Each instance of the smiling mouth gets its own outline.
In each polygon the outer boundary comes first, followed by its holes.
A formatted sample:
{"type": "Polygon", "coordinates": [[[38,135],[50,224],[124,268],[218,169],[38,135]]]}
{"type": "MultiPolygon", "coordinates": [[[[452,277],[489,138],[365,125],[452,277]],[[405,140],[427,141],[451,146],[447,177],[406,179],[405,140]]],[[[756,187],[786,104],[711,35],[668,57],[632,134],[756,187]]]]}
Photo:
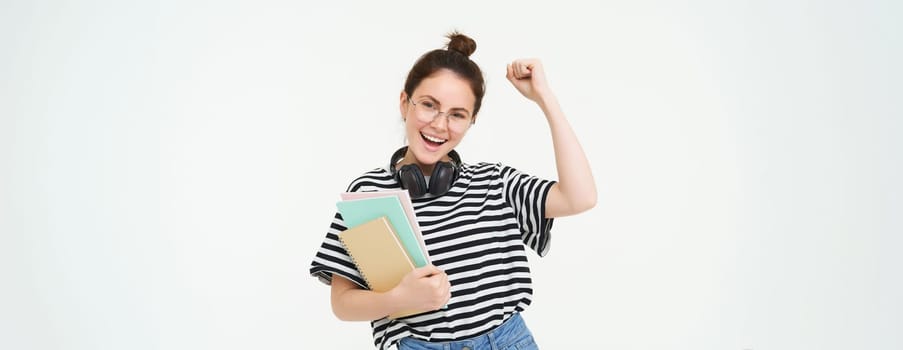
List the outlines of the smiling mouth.
{"type": "Polygon", "coordinates": [[[421,136],[423,140],[432,145],[438,146],[443,144],[448,141],[446,140],[448,139],[442,139],[434,137],[429,136],[422,133],[421,132],[421,136]]]}

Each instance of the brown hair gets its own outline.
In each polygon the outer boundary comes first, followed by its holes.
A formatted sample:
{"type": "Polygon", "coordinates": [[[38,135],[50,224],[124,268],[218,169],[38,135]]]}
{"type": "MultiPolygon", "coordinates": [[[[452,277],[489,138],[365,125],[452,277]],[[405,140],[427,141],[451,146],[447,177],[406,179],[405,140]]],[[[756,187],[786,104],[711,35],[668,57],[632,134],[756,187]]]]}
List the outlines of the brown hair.
{"type": "Polygon", "coordinates": [[[478,65],[468,57],[476,50],[476,44],[473,39],[454,30],[445,37],[449,39],[445,49],[436,49],[423,54],[412,67],[407,77],[404,87],[404,91],[408,96],[412,96],[413,92],[419,85],[421,81],[441,69],[447,69],[470,82],[470,86],[475,97],[473,116],[477,116],[485,90],[485,85],[482,72],[478,65]]]}

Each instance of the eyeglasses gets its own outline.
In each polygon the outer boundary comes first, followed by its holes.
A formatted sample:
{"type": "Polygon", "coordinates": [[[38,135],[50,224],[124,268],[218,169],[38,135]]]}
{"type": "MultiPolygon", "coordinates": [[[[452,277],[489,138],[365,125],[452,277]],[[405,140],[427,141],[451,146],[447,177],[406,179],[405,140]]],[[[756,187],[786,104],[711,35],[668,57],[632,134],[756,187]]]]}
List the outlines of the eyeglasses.
{"type": "Polygon", "coordinates": [[[468,128],[473,122],[472,116],[467,112],[460,109],[451,109],[445,112],[441,112],[439,109],[439,104],[435,101],[431,99],[424,99],[416,103],[409,97],[408,100],[415,108],[415,113],[418,120],[426,123],[430,123],[436,118],[444,114],[447,118],[447,122],[448,128],[458,131],[462,131],[468,128]]]}

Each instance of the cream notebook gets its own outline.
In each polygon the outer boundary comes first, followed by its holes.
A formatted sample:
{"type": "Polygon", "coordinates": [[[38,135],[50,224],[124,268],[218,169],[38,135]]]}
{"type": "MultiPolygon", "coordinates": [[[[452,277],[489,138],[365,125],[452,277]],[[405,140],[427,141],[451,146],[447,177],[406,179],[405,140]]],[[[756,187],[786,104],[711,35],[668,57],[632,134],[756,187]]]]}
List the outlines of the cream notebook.
{"type": "MultiPolygon", "coordinates": [[[[406,274],[415,269],[414,265],[399,240],[387,218],[383,216],[350,228],[338,234],[339,238],[352,258],[358,269],[372,291],[384,292],[392,289],[401,281],[406,274]]],[[[406,311],[389,315],[390,318],[398,318],[418,313],[420,312],[406,311]]]]}

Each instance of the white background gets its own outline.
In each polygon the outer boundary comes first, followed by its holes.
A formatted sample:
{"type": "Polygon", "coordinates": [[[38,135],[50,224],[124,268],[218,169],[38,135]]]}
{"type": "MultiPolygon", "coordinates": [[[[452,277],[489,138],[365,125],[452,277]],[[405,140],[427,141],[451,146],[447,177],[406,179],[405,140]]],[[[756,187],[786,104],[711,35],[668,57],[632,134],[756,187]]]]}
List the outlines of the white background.
{"type": "Polygon", "coordinates": [[[541,57],[556,92],[589,157],[599,189],[599,205],[585,214],[556,220],[551,253],[541,260],[531,253],[536,298],[524,316],[543,349],[872,349],[903,349],[903,256],[903,163],[901,3],[896,1],[612,1],[572,5],[564,1],[351,3],[284,1],[6,1],[0,4],[0,314],[0,349],[370,349],[369,324],[337,321],[329,309],[328,288],[308,275],[308,268],[330,222],[339,193],[359,173],[384,164],[404,139],[397,98],[408,70],[419,55],[444,44],[443,34],[456,28],[478,41],[473,59],[484,68],[488,89],[479,119],[458,149],[466,161],[500,161],[540,176],[555,178],[554,158],[543,115],[504,80],[504,64],[518,57],[541,57]]]}

